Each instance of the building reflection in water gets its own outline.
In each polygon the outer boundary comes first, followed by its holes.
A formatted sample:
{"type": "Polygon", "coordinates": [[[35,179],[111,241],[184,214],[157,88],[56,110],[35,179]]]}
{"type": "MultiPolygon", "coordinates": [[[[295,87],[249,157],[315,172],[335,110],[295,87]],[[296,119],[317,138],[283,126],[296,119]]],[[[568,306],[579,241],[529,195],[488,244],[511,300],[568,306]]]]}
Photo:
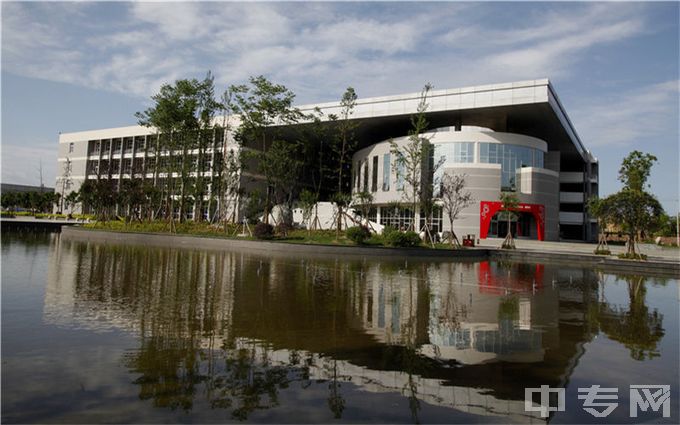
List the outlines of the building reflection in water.
{"type": "Polygon", "coordinates": [[[205,397],[212,407],[228,409],[234,419],[246,419],[254,411],[279,405],[279,392],[294,385],[301,390],[322,379],[328,383],[328,407],[336,418],[341,418],[345,407],[343,384],[363,391],[400,393],[409,398],[412,419],[417,422],[422,402],[480,415],[495,415],[521,422],[540,420],[536,413],[524,413],[524,387],[545,385],[563,386],[583,351],[583,345],[601,331],[629,348],[634,359],[652,358],[663,333],[662,316],[645,306],[643,278],[629,278],[630,304],[625,310],[603,302],[598,284],[602,279],[591,270],[553,266],[488,262],[435,262],[308,259],[284,256],[264,257],[245,253],[178,250],[54,241],[43,317],[51,324],[94,330],[121,330],[139,335],[139,348],[128,351],[123,361],[142,399],[148,399],[154,406],[190,410],[197,397],[205,397]]]}

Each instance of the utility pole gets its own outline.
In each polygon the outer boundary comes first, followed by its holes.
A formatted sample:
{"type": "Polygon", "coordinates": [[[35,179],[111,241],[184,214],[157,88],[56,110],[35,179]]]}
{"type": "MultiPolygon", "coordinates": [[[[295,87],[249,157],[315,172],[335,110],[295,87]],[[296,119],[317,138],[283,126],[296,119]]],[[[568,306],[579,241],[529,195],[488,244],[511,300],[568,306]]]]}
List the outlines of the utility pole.
{"type": "Polygon", "coordinates": [[[675,244],[679,249],[680,247],[680,209],[679,209],[677,214],[675,214],[675,244]]]}

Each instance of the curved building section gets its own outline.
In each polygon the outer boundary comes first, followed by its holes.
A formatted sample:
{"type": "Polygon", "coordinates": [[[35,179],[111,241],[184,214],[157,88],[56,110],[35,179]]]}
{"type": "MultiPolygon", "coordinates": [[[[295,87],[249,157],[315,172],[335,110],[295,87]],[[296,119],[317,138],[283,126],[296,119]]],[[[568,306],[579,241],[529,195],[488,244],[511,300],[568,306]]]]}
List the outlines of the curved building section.
{"type": "MultiPolygon", "coordinates": [[[[425,135],[433,146],[434,156],[430,162],[439,165],[434,172],[434,194],[438,193],[438,182],[444,174],[457,174],[465,176],[466,188],[471,194],[474,200],[473,204],[464,210],[454,224],[456,235],[474,234],[476,238],[494,236],[502,237],[506,234],[508,224],[500,212],[500,196],[502,191],[515,191],[520,203],[510,226],[516,237],[543,240],[557,240],[559,236],[559,171],[547,169],[548,144],[539,138],[518,134],[493,131],[487,128],[461,126],[440,128],[425,135]]],[[[397,163],[392,148],[392,142],[401,149],[409,143],[408,135],[379,142],[356,152],[353,158],[353,193],[367,191],[372,193],[376,207],[369,218],[382,225],[389,225],[399,228],[408,228],[414,219],[419,229],[425,224],[418,211],[412,211],[405,202],[409,188],[403,177],[405,171],[397,163]]],[[[440,209],[435,215],[433,226],[436,232],[451,231],[449,223],[440,209]]]]}

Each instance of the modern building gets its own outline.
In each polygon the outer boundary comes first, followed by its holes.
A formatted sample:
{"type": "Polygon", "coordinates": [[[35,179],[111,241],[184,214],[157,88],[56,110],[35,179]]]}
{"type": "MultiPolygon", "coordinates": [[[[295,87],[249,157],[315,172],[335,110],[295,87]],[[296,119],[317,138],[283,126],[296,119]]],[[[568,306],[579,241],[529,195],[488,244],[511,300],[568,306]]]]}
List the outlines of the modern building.
{"type": "MultiPolygon", "coordinates": [[[[598,161],[581,142],[549,80],[537,80],[432,91],[428,94],[426,115],[431,131],[426,135],[434,147],[435,159],[444,161],[437,171],[439,178],[445,173],[464,174],[468,190],[472,193],[475,202],[463,211],[455,226],[457,235],[473,234],[477,238],[505,235],[508,223],[499,219],[500,195],[503,190],[515,191],[520,202],[511,227],[516,236],[541,240],[592,240],[597,233],[595,220],[590,218],[585,207],[589,197],[598,194],[598,161]]],[[[403,206],[404,196],[403,183],[391,153],[391,141],[402,147],[407,143],[411,116],[417,112],[420,92],[393,96],[358,99],[351,119],[358,124],[356,131],[357,149],[353,156],[352,192],[368,191],[373,194],[375,206],[369,217],[380,225],[392,224],[401,227],[421,220],[419,213],[403,206]]],[[[58,170],[70,169],[70,186],[66,191],[77,190],[84,180],[106,177],[119,183],[128,178],[168,178],[152,171],[157,162],[152,149],[157,137],[153,129],[137,126],[61,134],[59,140],[58,170]]],[[[318,108],[327,116],[341,112],[339,102],[300,106],[303,113],[318,108]]],[[[208,166],[193,172],[209,179],[215,151],[210,147],[208,166]]],[[[449,224],[438,214],[433,225],[441,233],[448,230],[449,224]]],[[[224,139],[227,146],[234,142],[228,133],[224,139]]],[[[57,190],[61,191],[61,175],[57,180],[57,190]]],[[[238,123],[238,117],[232,117],[232,127],[238,123]]],[[[250,184],[242,177],[244,189],[250,184]]],[[[189,152],[194,158],[197,152],[189,152]]]]}

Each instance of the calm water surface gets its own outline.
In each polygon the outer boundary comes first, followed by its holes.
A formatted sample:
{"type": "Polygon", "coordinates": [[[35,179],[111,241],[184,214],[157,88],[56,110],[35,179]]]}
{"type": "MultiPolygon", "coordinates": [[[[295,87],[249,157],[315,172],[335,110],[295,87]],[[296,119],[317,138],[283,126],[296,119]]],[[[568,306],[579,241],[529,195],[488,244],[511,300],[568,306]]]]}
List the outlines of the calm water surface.
{"type": "Polygon", "coordinates": [[[565,265],[500,263],[317,258],[83,243],[60,240],[59,235],[2,233],[2,422],[276,422],[413,422],[418,423],[545,422],[538,413],[524,412],[524,387],[566,387],[566,412],[551,413],[550,423],[623,423],[637,421],[629,417],[629,384],[671,385],[671,419],[654,412],[641,413],[637,420],[678,423],[678,374],[679,292],[677,279],[611,274],[565,265]],[[619,388],[619,407],[603,420],[584,412],[577,388],[595,385],[619,388]]]}

